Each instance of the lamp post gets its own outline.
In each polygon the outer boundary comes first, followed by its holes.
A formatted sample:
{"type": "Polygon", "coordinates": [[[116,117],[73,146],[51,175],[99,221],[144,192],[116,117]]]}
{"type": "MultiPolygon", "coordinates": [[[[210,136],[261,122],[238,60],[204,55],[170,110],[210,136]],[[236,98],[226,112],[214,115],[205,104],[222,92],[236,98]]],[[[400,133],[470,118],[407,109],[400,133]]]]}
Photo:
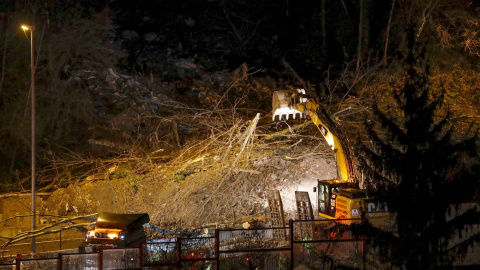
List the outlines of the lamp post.
{"type": "MultiPolygon", "coordinates": [[[[34,77],[35,73],[34,64],[34,34],[35,26],[23,25],[20,27],[25,31],[29,30],[31,34],[30,42],[31,52],[31,168],[32,180],[31,185],[32,203],[32,207],[31,205],[33,215],[32,218],[32,232],[35,231],[35,220],[36,216],[35,197],[35,151],[35,145],[36,147],[35,138],[35,129],[36,131],[35,124],[35,92],[34,77]]],[[[31,247],[31,251],[35,254],[35,237],[32,237],[31,247]]]]}

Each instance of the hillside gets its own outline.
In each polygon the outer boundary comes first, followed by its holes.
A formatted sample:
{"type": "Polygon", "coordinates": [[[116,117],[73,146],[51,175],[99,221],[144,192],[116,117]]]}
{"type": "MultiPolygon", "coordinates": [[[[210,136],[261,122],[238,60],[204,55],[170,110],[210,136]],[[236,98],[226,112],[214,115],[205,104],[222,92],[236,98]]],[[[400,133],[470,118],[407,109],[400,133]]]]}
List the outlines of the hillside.
{"type": "Polygon", "coordinates": [[[46,212],[57,210],[60,215],[80,215],[103,211],[111,211],[127,213],[148,212],[151,216],[152,223],[164,226],[174,226],[195,227],[209,223],[230,224],[236,219],[249,218],[262,218],[269,215],[265,190],[280,190],[289,218],[294,218],[294,190],[310,190],[312,203],[316,200],[313,191],[317,179],[331,179],[336,177],[334,158],[316,127],[306,125],[303,129],[273,137],[268,135],[287,129],[292,125],[305,123],[306,119],[284,122],[273,122],[269,111],[273,90],[292,89],[293,86],[281,85],[270,79],[250,76],[245,65],[232,72],[222,71],[204,75],[188,82],[183,81],[144,85],[140,82],[141,78],[133,78],[118,74],[111,70],[97,76],[88,87],[93,92],[100,92],[104,98],[97,100],[99,124],[90,128],[85,145],[75,150],[51,157],[51,165],[42,172],[41,180],[54,179],[38,191],[54,192],[39,209],[46,212]],[[178,86],[181,82],[185,85],[186,91],[178,94],[178,86]],[[129,103],[120,111],[118,103],[129,103]],[[186,99],[194,106],[182,103],[186,99]],[[110,108],[117,108],[115,116],[110,108]]]}
{"type": "MultiPolygon", "coordinates": [[[[272,122],[271,117],[271,103],[273,90],[295,89],[295,80],[285,80],[254,76],[245,64],[233,71],[205,72],[196,68],[194,63],[184,61],[176,66],[178,73],[184,74],[178,81],[164,81],[156,77],[127,76],[111,69],[100,72],[75,72],[70,79],[76,81],[87,89],[95,107],[95,121],[71,139],[79,140],[68,148],[53,149],[46,153],[47,166],[38,172],[39,192],[52,192],[37,208],[44,214],[56,211],[61,215],[82,215],[104,211],[128,213],[149,212],[153,224],[169,227],[191,228],[214,223],[226,226],[242,219],[262,218],[269,215],[265,190],[280,190],[288,218],[294,218],[294,190],[310,191],[310,200],[315,206],[316,194],[312,192],[317,180],[333,179],[337,175],[334,157],[317,128],[306,123],[306,119],[272,122]],[[284,130],[275,137],[271,135],[284,130]]],[[[336,96],[334,88],[331,95],[318,97],[351,139],[362,130],[362,122],[369,113],[372,99],[384,100],[384,104],[391,104],[390,86],[399,76],[377,73],[373,83],[357,88],[356,95],[342,99],[336,96]]],[[[456,99],[450,106],[458,117],[466,123],[479,113],[474,109],[475,99],[456,99]],[[470,116],[465,117],[467,109],[470,116]]],[[[467,90],[477,76],[465,72],[461,74],[467,90]]],[[[348,80],[341,77],[336,82],[340,87],[348,85],[348,80]]],[[[437,74],[432,77],[434,82],[446,77],[437,74]]],[[[356,79],[349,71],[344,72],[351,80],[356,79]]],[[[457,94],[452,91],[447,94],[450,100],[457,94]]],[[[461,130],[465,125],[460,120],[457,125],[461,130]]]]}

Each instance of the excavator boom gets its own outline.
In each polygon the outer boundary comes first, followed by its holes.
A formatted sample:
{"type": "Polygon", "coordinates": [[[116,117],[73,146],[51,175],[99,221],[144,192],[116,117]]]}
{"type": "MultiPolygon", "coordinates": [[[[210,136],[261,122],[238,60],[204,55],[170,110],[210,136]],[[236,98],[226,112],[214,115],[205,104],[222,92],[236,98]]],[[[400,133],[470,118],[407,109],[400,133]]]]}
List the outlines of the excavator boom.
{"type": "Polygon", "coordinates": [[[292,118],[308,116],[319,129],[324,138],[335,153],[337,165],[337,178],[332,180],[326,180],[318,181],[318,212],[321,217],[329,219],[336,218],[351,218],[360,217],[361,209],[365,209],[364,202],[366,195],[365,190],[359,189],[359,180],[356,174],[352,155],[347,138],[322,106],[306,97],[304,89],[297,90],[275,91],[273,97],[273,120],[278,117],[278,120],[288,120],[292,115],[292,118]]]}
{"type": "Polygon", "coordinates": [[[309,116],[314,124],[317,126],[330,147],[335,151],[338,168],[340,174],[338,180],[342,182],[359,183],[355,170],[353,159],[347,138],[330,117],[323,107],[313,101],[310,101],[305,95],[305,89],[296,89],[298,90],[276,91],[273,94],[273,121],[278,115],[278,120],[286,119],[287,121],[292,115],[292,118],[309,116]]]}
{"type": "Polygon", "coordinates": [[[333,219],[348,219],[359,218],[366,209],[371,216],[372,211],[378,211],[380,216],[387,217],[383,211],[387,210],[386,205],[367,196],[366,190],[359,188],[359,180],[356,174],[352,155],[347,138],[336,123],[332,119],[325,109],[321,105],[310,99],[305,94],[305,90],[299,88],[298,90],[276,91],[273,96],[273,121],[278,115],[278,120],[289,119],[290,115],[292,118],[309,116],[314,124],[318,127],[321,133],[336,154],[337,170],[340,174],[337,179],[331,180],[318,180],[318,213],[322,218],[333,219]]]}

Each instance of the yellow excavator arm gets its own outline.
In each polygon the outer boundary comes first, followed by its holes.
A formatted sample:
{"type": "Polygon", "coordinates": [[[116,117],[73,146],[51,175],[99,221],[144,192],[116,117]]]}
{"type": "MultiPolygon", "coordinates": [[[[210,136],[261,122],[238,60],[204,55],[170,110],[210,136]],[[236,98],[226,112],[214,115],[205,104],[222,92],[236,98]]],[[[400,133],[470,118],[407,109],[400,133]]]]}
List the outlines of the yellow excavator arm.
{"type": "Polygon", "coordinates": [[[290,114],[294,119],[298,116],[300,117],[309,116],[314,124],[317,126],[327,142],[335,152],[339,174],[338,181],[354,183],[358,184],[359,180],[356,174],[352,155],[347,138],[332,119],[323,107],[305,96],[305,90],[301,89],[295,90],[275,91],[273,95],[273,121],[278,116],[278,120],[285,119],[289,120],[290,114]]]}

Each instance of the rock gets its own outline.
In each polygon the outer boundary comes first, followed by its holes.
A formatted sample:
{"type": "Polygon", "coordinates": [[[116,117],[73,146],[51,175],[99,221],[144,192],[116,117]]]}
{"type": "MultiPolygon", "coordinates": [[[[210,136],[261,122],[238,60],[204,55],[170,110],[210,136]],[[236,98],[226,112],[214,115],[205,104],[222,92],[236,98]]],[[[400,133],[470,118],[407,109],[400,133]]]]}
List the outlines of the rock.
{"type": "Polygon", "coordinates": [[[191,61],[182,58],[178,60],[177,60],[174,65],[175,67],[183,69],[195,69],[197,67],[196,64],[191,61]]]}
{"type": "Polygon", "coordinates": [[[196,22],[193,18],[189,17],[187,18],[185,18],[184,21],[187,26],[191,27],[195,26],[196,22]]]}
{"type": "Polygon", "coordinates": [[[134,130],[137,124],[136,115],[130,112],[125,112],[127,113],[122,113],[112,118],[109,122],[114,130],[118,130],[127,131],[129,132],[134,130]]]}
{"type": "Polygon", "coordinates": [[[150,33],[148,33],[144,35],[144,39],[148,42],[152,42],[157,40],[158,38],[157,39],[157,34],[156,34],[152,32],[150,33]]]}
{"type": "Polygon", "coordinates": [[[127,30],[126,30],[122,32],[122,37],[124,40],[133,41],[134,41],[138,40],[139,36],[135,31],[127,30]]]}

